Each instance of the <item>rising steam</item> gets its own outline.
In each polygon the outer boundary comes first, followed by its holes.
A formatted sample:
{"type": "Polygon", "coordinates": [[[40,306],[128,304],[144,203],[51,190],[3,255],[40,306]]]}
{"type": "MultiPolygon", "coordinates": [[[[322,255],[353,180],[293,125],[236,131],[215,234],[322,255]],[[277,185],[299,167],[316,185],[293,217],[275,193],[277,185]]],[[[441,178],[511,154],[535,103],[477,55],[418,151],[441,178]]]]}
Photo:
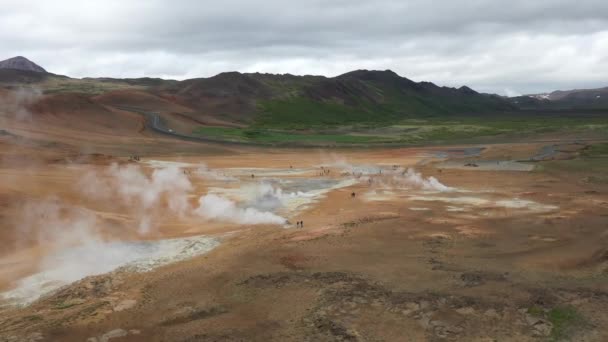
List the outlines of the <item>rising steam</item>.
{"type": "MultiPolygon", "coordinates": [[[[171,165],[153,170],[148,176],[141,167],[137,165],[120,166],[115,164],[102,172],[92,171],[86,174],[80,185],[86,195],[93,199],[118,201],[124,205],[132,208],[139,217],[139,234],[146,234],[154,227],[154,223],[158,221],[157,212],[168,212],[183,217],[187,216],[241,224],[283,224],[286,220],[270,212],[261,211],[255,208],[242,208],[229,199],[216,195],[200,195],[198,208],[193,207],[189,201],[189,197],[194,196],[193,187],[186,172],[178,166],[171,165]]],[[[206,176],[215,172],[204,168],[206,176]]]]}
{"type": "Polygon", "coordinates": [[[105,201],[109,200],[116,201],[132,210],[134,215],[138,216],[138,233],[147,234],[154,228],[158,214],[161,210],[168,210],[172,213],[181,216],[188,215],[190,208],[188,197],[193,188],[190,181],[180,168],[173,166],[155,169],[148,176],[139,165],[129,165],[121,166],[114,164],[102,171],[89,171],[78,184],[85,195],[92,199],[105,201]]]}
{"type": "Polygon", "coordinates": [[[260,211],[254,208],[238,208],[234,201],[212,194],[203,196],[199,198],[199,206],[195,211],[199,216],[213,220],[233,222],[241,224],[285,224],[287,220],[273,213],[269,212],[260,211]]]}
{"type": "Polygon", "coordinates": [[[384,168],[373,165],[355,165],[348,162],[343,158],[332,155],[332,161],[328,164],[340,169],[343,174],[347,174],[356,177],[361,181],[368,181],[372,180],[374,184],[389,188],[408,188],[428,191],[449,192],[457,189],[442,184],[439,180],[432,176],[425,178],[418,172],[411,168],[404,169],[404,168],[395,166],[390,168],[384,168]]]}
{"type": "MultiPolygon", "coordinates": [[[[202,236],[186,239],[164,240],[149,242],[123,242],[109,241],[103,237],[106,221],[100,220],[95,212],[82,207],[71,206],[55,198],[46,200],[28,200],[23,207],[22,214],[16,220],[21,239],[18,243],[21,247],[33,246],[45,246],[45,256],[39,265],[39,272],[20,280],[16,288],[0,295],[5,304],[26,304],[59,287],[87,276],[109,272],[120,267],[129,267],[135,270],[145,270],[203,253],[218,245],[217,239],[202,236]]],[[[242,207],[230,199],[213,194],[204,194],[199,198],[197,207],[190,204],[189,197],[195,197],[194,188],[187,175],[179,166],[168,166],[147,171],[139,165],[122,165],[114,164],[99,171],[90,169],[78,183],[78,189],[92,201],[119,204],[138,219],[138,226],[132,228],[140,234],[147,234],[161,222],[161,215],[173,214],[192,219],[207,220],[255,225],[260,224],[286,224],[286,219],[273,213],[246,206],[242,207]]]]}
{"type": "Polygon", "coordinates": [[[20,87],[18,89],[0,97],[0,115],[4,119],[1,123],[4,125],[8,123],[7,121],[13,120],[20,121],[29,121],[32,117],[29,107],[42,97],[42,92],[36,88],[28,88],[20,87]]]}
{"type": "Polygon", "coordinates": [[[397,169],[395,173],[398,173],[394,177],[395,182],[404,186],[419,189],[430,191],[448,192],[456,190],[453,188],[445,185],[439,182],[436,178],[432,176],[425,178],[418,172],[411,168],[406,169],[408,170],[403,171],[403,169],[397,169]]]}

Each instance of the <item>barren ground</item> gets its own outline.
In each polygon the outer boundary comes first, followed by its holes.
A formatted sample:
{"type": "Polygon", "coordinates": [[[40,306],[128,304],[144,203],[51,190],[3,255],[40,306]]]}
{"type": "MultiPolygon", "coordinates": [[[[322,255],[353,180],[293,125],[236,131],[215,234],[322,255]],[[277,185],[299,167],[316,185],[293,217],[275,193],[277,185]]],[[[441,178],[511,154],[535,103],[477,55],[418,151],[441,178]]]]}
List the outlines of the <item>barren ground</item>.
{"type": "MultiPolygon", "coordinates": [[[[111,127],[77,135],[72,128],[52,123],[56,116],[48,116],[44,132],[17,125],[11,131],[20,137],[1,136],[2,164],[0,168],[0,289],[7,292],[19,287],[21,280],[44,270],[47,256],[66,246],[38,231],[22,232],[24,209],[30,203],[51,198],[69,207],[85,208],[96,217],[96,235],[103,241],[154,241],[203,235],[219,239],[220,245],[203,254],[144,272],[122,270],[90,276],[63,287],[26,306],[5,305],[0,312],[0,341],[337,341],[416,341],[420,340],[503,341],[554,340],[608,341],[608,272],[608,185],[586,181],[582,173],[544,167],[528,172],[489,167],[478,160],[519,160],[535,156],[544,144],[488,144],[479,156],[465,156],[461,147],[444,147],[358,150],[266,149],[200,144],[157,137],[140,129],[141,117],[133,116],[131,126],[111,127]],[[283,186],[321,180],[336,185],[299,208],[296,194],[294,208],[279,208],[277,213],[290,221],[285,224],[249,224],[179,215],[167,209],[169,203],[161,203],[154,213],[155,227],[144,234],[134,229],[141,211],[111,200],[94,200],[83,195],[82,177],[89,172],[103,172],[113,165],[136,165],[146,176],[165,165],[177,165],[193,186],[188,204],[196,207],[198,197],[215,190],[237,202],[240,187],[272,181],[283,186]],[[427,183],[431,175],[450,190],[424,186],[403,178],[407,167],[413,167],[427,183]],[[201,163],[232,182],[196,176],[201,163]],[[97,154],[77,153],[80,140],[84,141],[97,154]],[[477,165],[444,167],[449,162],[477,165]],[[135,153],[142,154],[139,161],[128,160],[135,153]],[[304,228],[295,227],[295,221],[304,221],[304,228]]],[[[49,217],[24,214],[35,222],[27,226],[43,230],[49,217]]],[[[576,155],[583,146],[568,145],[566,154],[576,155]]],[[[72,258],[86,258],[87,249],[72,258]]]]}

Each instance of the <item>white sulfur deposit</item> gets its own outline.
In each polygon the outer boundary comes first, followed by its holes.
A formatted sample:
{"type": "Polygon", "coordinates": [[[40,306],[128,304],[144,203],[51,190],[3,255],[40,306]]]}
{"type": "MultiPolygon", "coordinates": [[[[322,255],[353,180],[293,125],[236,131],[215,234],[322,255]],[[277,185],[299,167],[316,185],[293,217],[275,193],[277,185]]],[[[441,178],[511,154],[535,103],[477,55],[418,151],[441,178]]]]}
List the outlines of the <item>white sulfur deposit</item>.
{"type": "Polygon", "coordinates": [[[93,240],[71,247],[64,248],[46,257],[43,262],[40,272],[21,279],[13,290],[0,294],[0,298],[4,301],[3,305],[20,305],[27,304],[70,283],[77,281],[88,276],[97,275],[120,269],[128,271],[143,272],[149,271],[157,267],[183,260],[208,252],[219,245],[218,239],[202,236],[197,237],[152,241],[120,242],[104,242],[93,240]]]}

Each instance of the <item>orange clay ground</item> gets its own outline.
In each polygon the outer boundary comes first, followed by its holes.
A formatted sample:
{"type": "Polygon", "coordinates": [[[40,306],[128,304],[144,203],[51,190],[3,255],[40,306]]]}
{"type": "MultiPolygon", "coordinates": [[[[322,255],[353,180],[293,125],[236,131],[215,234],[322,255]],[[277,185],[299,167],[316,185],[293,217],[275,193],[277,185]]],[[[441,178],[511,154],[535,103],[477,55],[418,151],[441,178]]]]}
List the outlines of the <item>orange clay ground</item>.
{"type": "Polygon", "coordinates": [[[0,341],[431,341],[454,340],[465,341],[608,340],[608,186],[584,181],[584,175],[543,167],[533,171],[483,170],[479,167],[443,167],[447,161],[478,163],[489,160],[529,158],[543,147],[543,143],[486,145],[479,155],[464,156],[462,147],[371,149],[366,150],[272,149],[199,144],[158,137],[144,130],[140,117],[114,112],[121,117],[121,125],[101,114],[102,123],[88,128],[55,115],[37,117],[35,124],[18,122],[1,138],[0,197],[0,288],[3,300],[0,315],[0,341]],[[186,206],[196,209],[199,197],[212,193],[232,201],[241,209],[254,206],[258,212],[271,212],[289,221],[280,224],[235,222],[234,217],[209,218],[170,210],[170,201],[164,199],[147,209],[114,196],[98,198],[85,195],[90,173],[106,179],[113,163],[117,169],[131,167],[145,177],[152,177],[154,170],[179,167],[179,174],[190,182],[186,206]],[[206,251],[144,271],[124,268],[63,284],[35,301],[8,296],[34,276],[58,266],[47,261],[63,248],[76,250],[65,263],[96,268],[86,257],[114,253],[112,243],[180,239],[204,235],[218,244],[206,251]],[[269,210],[250,201],[264,184],[282,189],[282,203],[269,210]],[[143,214],[153,219],[152,228],[143,233],[137,229],[143,214]],[[71,226],[82,214],[95,220],[85,228],[71,226]],[[39,203],[53,203],[53,215],[39,207],[39,203]],[[410,166],[421,176],[406,173],[410,166]],[[77,249],[83,245],[101,250],[77,249]],[[91,234],[96,243],[86,245],[91,234]],[[128,157],[137,154],[139,161],[128,157]]]}

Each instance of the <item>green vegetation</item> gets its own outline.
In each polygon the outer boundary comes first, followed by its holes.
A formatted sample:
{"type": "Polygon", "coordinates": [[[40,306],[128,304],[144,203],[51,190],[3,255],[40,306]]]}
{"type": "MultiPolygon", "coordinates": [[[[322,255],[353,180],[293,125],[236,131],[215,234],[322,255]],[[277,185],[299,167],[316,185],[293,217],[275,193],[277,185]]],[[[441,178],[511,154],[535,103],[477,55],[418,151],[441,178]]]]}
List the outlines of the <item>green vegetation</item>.
{"type": "Polygon", "coordinates": [[[582,156],[588,158],[608,158],[608,143],[602,143],[598,144],[592,145],[589,148],[583,151],[582,156]]]}
{"type": "Polygon", "coordinates": [[[43,321],[43,317],[40,315],[27,315],[29,316],[25,316],[24,319],[32,322],[36,322],[43,321]]]}
{"type": "Polygon", "coordinates": [[[259,106],[259,113],[256,120],[257,126],[264,127],[277,127],[290,129],[299,128],[310,128],[354,124],[389,123],[398,119],[389,113],[381,111],[369,112],[362,108],[351,108],[341,104],[329,102],[319,102],[303,98],[293,98],[288,100],[262,101],[259,106]]]}
{"type": "Polygon", "coordinates": [[[584,319],[576,310],[576,309],[570,306],[565,306],[563,307],[557,307],[550,310],[547,314],[547,319],[552,323],[553,327],[551,332],[551,336],[552,340],[562,340],[568,337],[570,330],[578,325],[584,323],[584,319]]]}
{"type": "MultiPolygon", "coordinates": [[[[591,133],[608,136],[608,120],[601,117],[539,118],[530,118],[499,116],[442,117],[430,116],[424,118],[406,119],[391,123],[389,116],[385,116],[387,123],[364,123],[358,115],[364,114],[353,113],[338,126],[332,125],[316,125],[306,122],[314,115],[305,115],[303,108],[288,125],[276,122],[269,124],[259,121],[247,128],[209,127],[198,127],[193,133],[202,136],[222,140],[270,144],[291,143],[312,144],[325,143],[348,144],[373,144],[377,143],[410,144],[459,143],[475,142],[481,138],[488,140],[521,138],[523,136],[536,136],[540,133],[553,133],[566,132],[591,133]],[[293,123],[296,117],[306,118],[297,123],[293,123]]],[[[325,122],[342,118],[338,109],[332,118],[325,118],[325,122]]],[[[595,155],[606,154],[606,150],[592,150],[585,152],[595,155]]],[[[318,103],[310,103],[309,109],[319,105],[318,103]]]]}
{"type": "Polygon", "coordinates": [[[348,105],[335,101],[316,101],[301,97],[295,97],[287,99],[259,101],[258,106],[258,112],[256,118],[256,125],[265,127],[284,128],[304,128],[349,125],[353,124],[378,126],[395,124],[408,119],[449,120],[451,111],[464,111],[469,110],[474,113],[483,110],[484,106],[446,101],[434,101],[418,96],[409,96],[405,97],[393,96],[390,100],[382,103],[374,103],[364,99],[352,100],[356,104],[348,105]]]}
{"type": "Polygon", "coordinates": [[[568,337],[574,328],[581,325],[585,322],[584,318],[578,313],[574,307],[570,306],[559,306],[546,311],[542,308],[537,306],[528,307],[527,313],[535,317],[546,319],[548,321],[552,324],[550,339],[554,341],[562,340],[568,337]]]}
{"type": "Polygon", "coordinates": [[[61,301],[63,302],[55,303],[55,304],[54,308],[59,310],[66,309],[82,304],[80,301],[61,301]]]}
{"type": "Polygon", "coordinates": [[[129,85],[125,83],[115,82],[105,82],[89,79],[73,79],[67,78],[53,77],[48,79],[41,84],[41,87],[46,94],[61,93],[79,93],[89,95],[98,95],[110,91],[125,89],[143,89],[143,87],[129,85]]]}
{"type": "Polygon", "coordinates": [[[591,145],[582,151],[579,157],[569,160],[563,160],[544,162],[538,169],[539,171],[550,172],[556,171],[561,172],[566,172],[579,175],[584,182],[595,184],[608,184],[608,143],[600,143],[591,145]]]}
{"type": "Polygon", "coordinates": [[[537,306],[533,306],[529,308],[528,307],[527,313],[533,316],[538,317],[543,317],[545,313],[545,312],[542,307],[537,306]]]}
{"type": "Polygon", "coordinates": [[[296,133],[284,131],[255,129],[228,128],[224,127],[201,127],[193,133],[201,136],[223,140],[266,144],[313,143],[318,143],[325,144],[329,143],[346,144],[365,144],[374,143],[391,142],[391,140],[381,136],[342,134],[314,133],[296,133]]]}
{"type": "Polygon", "coordinates": [[[418,131],[411,134],[408,140],[412,142],[437,142],[464,141],[482,137],[535,135],[543,133],[572,132],[577,132],[581,133],[592,132],[603,134],[608,138],[608,118],[596,117],[571,117],[567,118],[555,117],[511,117],[507,115],[493,115],[489,116],[476,116],[453,118],[432,117],[415,124],[409,124],[409,127],[418,127],[418,131]]]}
{"type": "Polygon", "coordinates": [[[196,134],[217,139],[261,143],[305,143],[368,144],[379,143],[407,144],[471,143],[482,137],[486,140],[520,138],[525,135],[533,136],[542,133],[574,132],[603,134],[608,138],[608,118],[600,113],[543,113],[521,112],[502,98],[477,93],[467,88],[460,89],[440,87],[430,83],[417,83],[401,77],[390,71],[373,71],[359,70],[333,78],[306,76],[226,73],[208,79],[186,82],[188,92],[198,88],[222,90],[223,101],[232,97],[240,103],[246,103],[244,111],[253,110],[251,125],[245,129],[204,127],[195,129],[196,134]]]}
{"type": "Polygon", "coordinates": [[[592,132],[602,134],[608,137],[608,117],[597,113],[560,115],[559,113],[547,114],[524,112],[500,113],[504,108],[502,103],[494,98],[477,94],[464,94],[459,90],[449,90],[441,89],[441,93],[412,90],[401,84],[393,84],[394,79],[385,82],[371,81],[361,81],[357,86],[347,83],[343,84],[344,89],[329,88],[328,92],[333,91],[339,93],[334,97],[327,96],[323,99],[312,99],[301,95],[291,96],[298,91],[292,89],[289,94],[279,99],[257,101],[257,112],[252,128],[260,130],[311,130],[315,133],[341,129],[344,134],[346,125],[354,132],[365,134],[377,134],[395,143],[410,144],[418,144],[452,142],[468,142],[481,137],[515,136],[562,132],[592,132]]]}
{"type": "Polygon", "coordinates": [[[404,119],[425,118],[436,116],[444,117],[457,114],[466,115],[473,115],[477,113],[489,113],[516,109],[501,97],[484,95],[467,88],[457,89],[437,86],[431,83],[417,83],[402,77],[391,71],[374,71],[358,70],[334,78],[314,77],[293,77],[258,75],[247,75],[249,83],[254,81],[259,82],[273,95],[257,100],[256,124],[266,127],[281,128],[323,127],[355,124],[378,125],[388,125],[397,123],[404,119]]]}

